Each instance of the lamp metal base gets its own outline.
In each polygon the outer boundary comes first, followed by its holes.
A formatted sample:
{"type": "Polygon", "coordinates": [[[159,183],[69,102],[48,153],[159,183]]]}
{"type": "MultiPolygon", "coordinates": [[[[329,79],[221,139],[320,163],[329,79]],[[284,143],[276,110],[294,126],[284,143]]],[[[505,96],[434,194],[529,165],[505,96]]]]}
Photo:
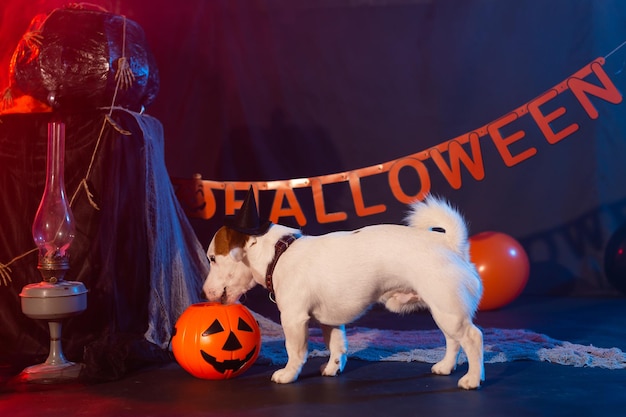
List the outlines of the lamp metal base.
{"type": "Polygon", "coordinates": [[[71,362],[67,362],[54,364],[43,363],[25,368],[18,377],[23,382],[47,384],[67,382],[78,379],[84,364],[71,362]]]}

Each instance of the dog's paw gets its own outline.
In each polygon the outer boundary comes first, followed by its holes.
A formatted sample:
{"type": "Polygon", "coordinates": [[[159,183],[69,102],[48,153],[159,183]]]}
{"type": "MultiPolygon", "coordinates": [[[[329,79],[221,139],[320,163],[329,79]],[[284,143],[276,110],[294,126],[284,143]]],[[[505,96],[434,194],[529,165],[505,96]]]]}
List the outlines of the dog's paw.
{"type": "Polygon", "coordinates": [[[455,369],[455,368],[454,364],[450,364],[443,361],[441,361],[432,366],[431,371],[433,373],[439,375],[450,375],[455,369]]]}
{"type": "Polygon", "coordinates": [[[294,382],[298,378],[298,374],[287,369],[288,368],[284,368],[276,371],[272,374],[271,380],[276,383],[285,384],[294,382]]]}
{"type": "Polygon", "coordinates": [[[342,355],[341,357],[336,359],[332,360],[321,366],[321,374],[324,376],[335,376],[342,372],[344,368],[347,361],[346,355],[342,355]]]}
{"type": "Polygon", "coordinates": [[[466,373],[458,382],[458,387],[464,389],[469,390],[476,389],[480,388],[481,380],[481,378],[467,374],[466,373]]]}

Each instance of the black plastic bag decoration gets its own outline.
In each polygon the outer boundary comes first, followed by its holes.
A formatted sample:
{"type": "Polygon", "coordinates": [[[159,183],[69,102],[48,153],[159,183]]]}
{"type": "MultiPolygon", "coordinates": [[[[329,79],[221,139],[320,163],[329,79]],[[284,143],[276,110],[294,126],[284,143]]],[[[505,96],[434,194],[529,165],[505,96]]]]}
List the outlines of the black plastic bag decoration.
{"type": "Polygon", "coordinates": [[[101,107],[118,106],[140,112],[154,101],[159,89],[159,76],[155,60],[147,44],[143,30],[137,23],[122,16],[110,13],[96,7],[91,7],[83,5],[55,9],[44,18],[36,16],[15,51],[10,68],[11,88],[61,110],[76,110],[101,107]]]}

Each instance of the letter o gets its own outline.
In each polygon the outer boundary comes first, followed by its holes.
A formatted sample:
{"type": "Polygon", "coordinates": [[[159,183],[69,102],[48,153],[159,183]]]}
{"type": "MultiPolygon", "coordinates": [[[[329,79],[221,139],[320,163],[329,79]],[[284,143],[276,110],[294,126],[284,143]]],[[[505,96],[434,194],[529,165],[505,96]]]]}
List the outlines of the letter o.
{"type": "Polygon", "coordinates": [[[426,167],[420,160],[411,158],[403,158],[394,163],[389,171],[388,179],[391,190],[395,198],[400,202],[405,204],[409,204],[417,200],[423,200],[428,193],[430,192],[431,186],[430,176],[426,167]],[[418,175],[420,181],[421,187],[418,193],[414,195],[407,195],[402,188],[399,179],[399,174],[401,169],[408,166],[414,168],[418,175]]]}

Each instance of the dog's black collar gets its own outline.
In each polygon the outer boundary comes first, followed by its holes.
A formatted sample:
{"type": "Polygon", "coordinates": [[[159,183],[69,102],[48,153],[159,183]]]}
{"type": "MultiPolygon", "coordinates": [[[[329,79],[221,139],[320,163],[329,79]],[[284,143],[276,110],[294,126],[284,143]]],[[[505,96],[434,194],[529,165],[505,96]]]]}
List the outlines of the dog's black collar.
{"type": "Polygon", "coordinates": [[[302,236],[299,232],[296,234],[292,234],[286,235],[282,237],[276,242],[275,247],[275,252],[274,256],[272,260],[269,264],[267,268],[265,284],[269,292],[270,301],[271,300],[275,303],[275,298],[273,286],[273,273],[276,265],[280,257],[288,248],[293,242],[302,236]]]}

